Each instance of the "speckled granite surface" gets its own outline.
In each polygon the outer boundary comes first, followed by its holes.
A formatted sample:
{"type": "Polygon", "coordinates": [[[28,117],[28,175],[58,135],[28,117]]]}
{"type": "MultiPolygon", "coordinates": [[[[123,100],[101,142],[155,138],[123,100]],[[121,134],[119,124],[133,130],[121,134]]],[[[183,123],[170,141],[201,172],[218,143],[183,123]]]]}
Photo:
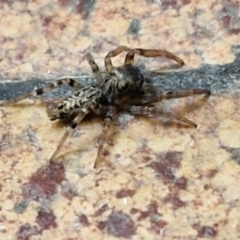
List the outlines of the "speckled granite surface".
{"type": "MultiPolygon", "coordinates": [[[[60,155],[58,164],[47,165],[48,158],[54,150],[64,131],[64,124],[49,121],[45,111],[45,98],[36,100],[26,100],[16,105],[0,108],[0,239],[123,239],[232,239],[240,239],[240,165],[240,135],[238,131],[240,127],[239,91],[240,71],[239,57],[240,31],[239,1],[142,1],[70,1],[66,0],[50,1],[7,1],[0,1],[0,27],[1,55],[0,68],[1,72],[0,89],[1,99],[9,98],[42,84],[46,81],[65,76],[76,76],[81,81],[92,81],[90,69],[85,59],[86,52],[91,51],[102,70],[103,58],[111,50],[120,45],[135,47],[167,49],[184,59],[186,65],[184,69],[170,70],[160,74],[160,70],[170,68],[172,63],[164,59],[153,59],[137,58],[136,62],[151,76],[156,87],[167,90],[197,87],[204,87],[212,90],[214,94],[205,102],[201,101],[201,97],[193,97],[179,100],[163,101],[159,106],[178,112],[198,124],[198,130],[163,124],[162,120],[154,121],[123,114],[119,117],[120,125],[112,127],[112,134],[106,149],[105,164],[95,171],[92,167],[97,151],[97,138],[102,129],[102,120],[98,118],[88,119],[82,123],[65,145],[60,155]]],[[[115,66],[123,63],[123,54],[114,60],[115,66]]],[[[67,90],[54,95],[68,94],[67,90]]]]}

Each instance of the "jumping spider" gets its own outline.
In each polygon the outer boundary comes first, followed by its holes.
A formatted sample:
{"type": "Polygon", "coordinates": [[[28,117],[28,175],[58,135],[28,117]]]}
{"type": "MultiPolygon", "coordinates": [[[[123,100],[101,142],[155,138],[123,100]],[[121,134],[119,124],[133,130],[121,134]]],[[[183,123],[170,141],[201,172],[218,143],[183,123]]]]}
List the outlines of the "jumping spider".
{"type": "Polygon", "coordinates": [[[195,95],[203,94],[208,97],[211,91],[204,89],[193,89],[167,92],[159,94],[151,88],[144,88],[146,81],[140,69],[133,65],[134,59],[134,55],[137,54],[146,57],[158,57],[163,56],[173,60],[183,66],[184,61],[168,51],[151,49],[131,49],[125,46],[120,46],[108,53],[105,58],[106,76],[103,77],[99,70],[98,66],[93,59],[91,54],[87,54],[87,59],[90,65],[97,83],[90,86],[83,86],[72,79],[67,78],[59,80],[45,87],[36,90],[9,101],[5,102],[0,105],[5,105],[9,103],[15,103],[26,98],[40,95],[50,91],[66,83],[73,88],[78,89],[75,94],[61,101],[56,105],[51,105],[47,106],[47,114],[51,120],[62,119],[60,120],[70,119],[71,121],[67,128],[56,149],[50,158],[50,162],[54,162],[60,150],[67,138],[75,128],[83,119],[87,115],[91,112],[105,116],[103,126],[103,130],[99,138],[99,144],[97,156],[94,164],[94,168],[98,166],[102,160],[103,146],[106,141],[108,129],[117,115],[117,110],[123,110],[135,115],[144,115],[150,117],[158,115],[164,115],[165,117],[172,118],[191,127],[198,127],[195,123],[183,117],[173,113],[164,111],[152,105],[152,104],[165,99],[180,98],[195,95]],[[123,67],[114,67],[110,59],[123,52],[127,52],[123,67]]]}

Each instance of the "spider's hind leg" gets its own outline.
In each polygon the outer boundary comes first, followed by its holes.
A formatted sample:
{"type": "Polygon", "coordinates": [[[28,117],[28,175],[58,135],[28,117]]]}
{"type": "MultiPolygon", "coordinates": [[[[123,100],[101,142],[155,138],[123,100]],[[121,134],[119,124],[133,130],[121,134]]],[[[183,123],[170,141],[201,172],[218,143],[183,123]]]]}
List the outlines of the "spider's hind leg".
{"type": "Polygon", "coordinates": [[[84,111],[86,112],[81,112],[74,118],[72,122],[67,128],[58,145],[56,149],[52,155],[49,161],[50,163],[54,163],[58,154],[60,151],[62,147],[66,141],[69,135],[71,135],[71,134],[79,123],[81,122],[84,117],[88,114],[89,110],[84,111]]]}
{"type": "Polygon", "coordinates": [[[103,154],[103,146],[106,141],[107,137],[107,133],[109,129],[111,124],[112,124],[113,118],[115,117],[116,111],[115,107],[112,106],[105,116],[103,128],[101,135],[100,135],[98,143],[99,143],[97,156],[94,164],[94,168],[96,168],[102,163],[103,159],[102,160],[103,154]]]}
{"type": "Polygon", "coordinates": [[[171,91],[160,93],[146,94],[142,99],[142,104],[147,103],[152,103],[160,101],[164,99],[168,99],[181,98],[188,97],[196,95],[204,95],[206,99],[207,98],[211,95],[211,92],[209,91],[211,90],[194,88],[195,89],[179,90],[175,91],[171,91]]]}
{"type": "Polygon", "coordinates": [[[20,96],[14,99],[2,102],[1,104],[0,102],[0,106],[3,106],[18,102],[24,99],[31,97],[35,97],[51,91],[56,88],[60,87],[62,85],[68,85],[72,87],[73,88],[81,88],[82,86],[81,84],[72,79],[66,78],[64,79],[60,79],[48,85],[41,88],[37,89],[33,91],[20,96]]]}

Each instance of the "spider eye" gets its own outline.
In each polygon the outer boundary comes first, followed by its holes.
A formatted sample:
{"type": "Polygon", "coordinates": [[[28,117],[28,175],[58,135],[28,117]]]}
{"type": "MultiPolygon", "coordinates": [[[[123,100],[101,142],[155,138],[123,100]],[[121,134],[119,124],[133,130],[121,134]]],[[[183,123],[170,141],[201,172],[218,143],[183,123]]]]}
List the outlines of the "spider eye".
{"type": "Polygon", "coordinates": [[[106,84],[110,79],[111,78],[107,78],[103,81],[105,81],[106,84]]]}

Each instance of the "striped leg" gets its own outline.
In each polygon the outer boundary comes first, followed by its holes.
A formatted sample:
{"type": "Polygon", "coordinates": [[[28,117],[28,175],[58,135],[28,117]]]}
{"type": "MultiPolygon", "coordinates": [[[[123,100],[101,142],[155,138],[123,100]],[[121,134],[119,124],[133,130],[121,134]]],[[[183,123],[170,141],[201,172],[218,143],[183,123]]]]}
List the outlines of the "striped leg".
{"type": "Polygon", "coordinates": [[[43,94],[53,90],[54,89],[59,87],[64,84],[67,85],[68,85],[74,88],[81,88],[82,86],[81,84],[72,79],[66,78],[65,79],[61,79],[56,81],[49,85],[38,89],[20,96],[14,99],[0,103],[0,106],[4,106],[10,104],[15,103],[27,98],[31,97],[35,97],[43,94]]]}
{"type": "Polygon", "coordinates": [[[112,106],[108,112],[105,117],[104,122],[103,130],[99,138],[99,144],[97,156],[94,164],[94,168],[96,168],[100,165],[103,160],[102,158],[103,156],[103,146],[106,141],[107,135],[107,133],[109,129],[113,119],[116,113],[116,111],[115,107],[112,106]]]}
{"type": "Polygon", "coordinates": [[[80,113],[74,118],[72,122],[67,128],[58,145],[56,149],[52,155],[49,161],[50,163],[54,163],[57,156],[61,149],[68,137],[73,132],[76,127],[83,119],[89,112],[89,110],[87,110],[85,111],[80,113]]]}
{"type": "Polygon", "coordinates": [[[103,79],[98,66],[95,62],[91,54],[89,52],[86,56],[87,59],[94,75],[97,80],[97,81],[100,86],[103,82],[103,79]]]}
{"type": "Polygon", "coordinates": [[[188,126],[191,127],[197,128],[197,125],[193,122],[179,115],[172,113],[166,112],[158,108],[150,106],[124,106],[123,108],[131,113],[135,115],[141,115],[146,116],[151,118],[155,118],[157,116],[162,116],[170,119],[174,119],[178,121],[179,122],[183,123],[188,126]]]}

